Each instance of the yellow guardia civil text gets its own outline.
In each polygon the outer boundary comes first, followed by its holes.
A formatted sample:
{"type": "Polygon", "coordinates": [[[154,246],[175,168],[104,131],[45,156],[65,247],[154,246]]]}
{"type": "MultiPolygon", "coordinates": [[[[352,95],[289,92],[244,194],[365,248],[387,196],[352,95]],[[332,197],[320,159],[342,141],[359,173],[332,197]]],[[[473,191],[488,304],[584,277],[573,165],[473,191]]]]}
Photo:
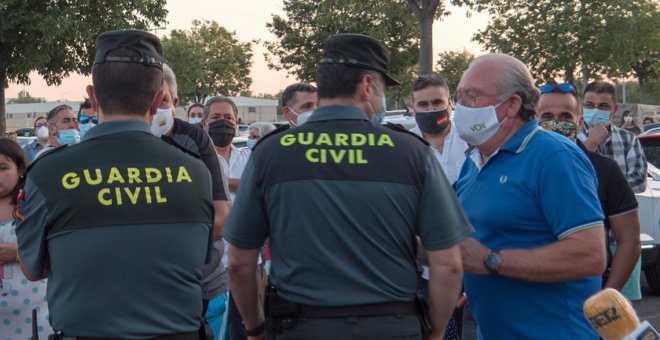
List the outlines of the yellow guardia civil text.
{"type": "Polygon", "coordinates": [[[98,168],[85,169],[75,172],[68,172],[62,176],[61,183],[65,190],[74,190],[86,185],[90,189],[97,190],[97,198],[99,203],[106,206],[129,204],[135,205],[139,203],[154,204],[167,203],[167,198],[162,195],[161,184],[184,183],[182,182],[193,183],[188,171],[184,166],[159,168],[153,167],[132,167],[122,168],[112,167],[106,170],[98,168]]]}
{"type": "Polygon", "coordinates": [[[305,154],[306,160],[312,163],[334,163],[338,164],[342,163],[353,164],[368,164],[368,160],[364,156],[362,147],[393,147],[395,146],[390,136],[386,134],[362,133],[332,133],[298,132],[296,133],[286,133],[280,139],[280,144],[285,147],[289,147],[297,144],[307,147],[305,154]]]}

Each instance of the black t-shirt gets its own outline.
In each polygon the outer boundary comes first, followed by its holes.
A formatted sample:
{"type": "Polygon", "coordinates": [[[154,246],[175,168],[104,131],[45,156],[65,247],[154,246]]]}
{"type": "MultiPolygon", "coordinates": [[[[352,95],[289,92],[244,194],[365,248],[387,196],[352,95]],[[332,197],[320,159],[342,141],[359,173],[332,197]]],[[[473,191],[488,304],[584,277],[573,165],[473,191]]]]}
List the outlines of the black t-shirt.
{"type": "Polygon", "coordinates": [[[175,117],[170,137],[180,147],[198,156],[204,163],[211,173],[213,190],[212,188],[213,200],[229,200],[229,190],[227,186],[227,181],[220,165],[214,148],[211,139],[203,129],[196,125],[188,123],[175,117]]]}

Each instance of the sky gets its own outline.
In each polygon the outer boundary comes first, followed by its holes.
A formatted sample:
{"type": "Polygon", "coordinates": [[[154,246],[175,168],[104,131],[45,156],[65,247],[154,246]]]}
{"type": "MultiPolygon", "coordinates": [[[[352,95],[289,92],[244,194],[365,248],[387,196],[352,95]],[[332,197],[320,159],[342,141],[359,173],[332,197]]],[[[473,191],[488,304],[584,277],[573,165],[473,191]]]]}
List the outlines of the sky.
{"type": "MultiPolygon", "coordinates": [[[[283,14],[282,0],[168,0],[166,6],[168,10],[166,29],[154,31],[161,38],[174,29],[190,29],[192,20],[214,20],[227,29],[236,33],[237,39],[244,42],[256,39],[263,41],[273,41],[276,37],[267,30],[266,23],[271,21],[273,14],[283,14]]],[[[465,49],[477,55],[484,53],[481,47],[471,39],[473,34],[487,25],[489,17],[484,13],[474,13],[470,18],[466,18],[466,9],[450,6],[451,16],[435,22],[433,32],[434,66],[437,59],[437,54],[444,51],[460,51],[465,49]]],[[[61,86],[47,86],[44,80],[38,74],[32,73],[30,86],[20,85],[10,83],[4,95],[7,99],[17,97],[19,91],[25,89],[33,97],[42,97],[49,101],[65,100],[82,101],[85,95],[85,87],[91,83],[91,77],[79,75],[73,75],[63,80],[61,86]]],[[[253,53],[251,75],[253,82],[250,89],[254,94],[274,94],[296,81],[295,77],[287,75],[286,71],[270,70],[263,56],[267,51],[262,44],[253,45],[253,53]]]]}

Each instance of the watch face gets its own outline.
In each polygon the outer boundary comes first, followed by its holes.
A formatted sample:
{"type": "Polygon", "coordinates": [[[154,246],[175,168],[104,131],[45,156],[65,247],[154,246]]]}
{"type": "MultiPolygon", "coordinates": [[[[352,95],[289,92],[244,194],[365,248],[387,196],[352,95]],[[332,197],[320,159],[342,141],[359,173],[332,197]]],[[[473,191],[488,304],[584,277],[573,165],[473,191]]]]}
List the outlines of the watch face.
{"type": "Polygon", "coordinates": [[[495,271],[501,264],[501,258],[498,252],[492,252],[486,256],[486,265],[490,270],[495,271]]]}

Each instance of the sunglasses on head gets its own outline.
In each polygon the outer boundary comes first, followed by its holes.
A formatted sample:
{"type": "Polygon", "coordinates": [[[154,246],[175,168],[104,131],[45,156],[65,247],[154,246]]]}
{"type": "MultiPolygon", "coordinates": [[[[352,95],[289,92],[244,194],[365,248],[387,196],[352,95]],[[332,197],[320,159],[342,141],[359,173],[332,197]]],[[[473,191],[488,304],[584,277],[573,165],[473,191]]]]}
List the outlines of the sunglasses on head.
{"type": "Polygon", "coordinates": [[[93,117],[87,116],[81,116],[78,118],[78,122],[81,124],[86,124],[91,120],[92,123],[97,124],[98,124],[98,117],[94,116],[93,117]]]}
{"type": "Polygon", "coordinates": [[[576,94],[577,90],[576,86],[571,83],[563,83],[561,84],[548,84],[544,85],[539,88],[541,94],[553,93],[554,92],[565,93],[569,93],[576,94]]]}

